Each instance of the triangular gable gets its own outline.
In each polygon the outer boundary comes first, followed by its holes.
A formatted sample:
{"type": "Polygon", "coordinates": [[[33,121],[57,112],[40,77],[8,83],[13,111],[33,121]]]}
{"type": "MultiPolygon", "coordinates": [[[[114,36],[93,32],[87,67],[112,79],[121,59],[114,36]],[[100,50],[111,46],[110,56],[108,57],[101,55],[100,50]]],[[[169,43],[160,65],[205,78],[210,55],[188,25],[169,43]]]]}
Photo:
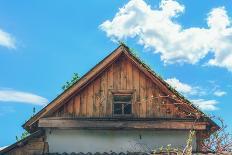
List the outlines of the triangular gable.
{"type": "Polygon", "coordinates": [[[119,47],[103,60],[87,73],[71,87],[65,91],[39,112],[33,117],[24,124],[23,127],[28,130],[30,130],[30,127],[34,124],[41,118],[47,116],[56,110],[69,100],[76,92],[81,90],[83,88],[88,85],[88,83],[103,72],[109,66],[122,54],[123,54],[139,69],[150,79],[159,86],[159,90],[160,89],[168,95],[169,99],[173,100],[173,103],[176,103],[176,106],[180,107],[183,110],[185,110],[194,117],[203,117],[207,118],[208,121],[215,126],[215,123],[211,120],[209,118],[205,117],[203,112],[202,112],[182,96],[174,89],[169,86],[164,80],[157,75],[145,64],[130,51],[128,47],[122,44],[119,47]]]}

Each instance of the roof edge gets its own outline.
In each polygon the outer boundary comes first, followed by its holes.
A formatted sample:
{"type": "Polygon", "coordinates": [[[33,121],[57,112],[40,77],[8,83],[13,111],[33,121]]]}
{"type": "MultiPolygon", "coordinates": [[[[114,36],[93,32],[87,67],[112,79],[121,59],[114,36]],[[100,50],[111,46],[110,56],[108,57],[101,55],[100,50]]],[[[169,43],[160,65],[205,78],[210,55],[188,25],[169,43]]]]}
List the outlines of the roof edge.
{"type": "Polygon", "coordinates": [[[37,130],[37,131],[31,134],[25,138],[19,141],[12,144],[13,145],[8,146],[1,150],[0,149],[0,154],[5,154],[5,153],[10,151],[16,147],[18,147],[19,145],[19,147],[23,145],[31,139],[35,137],[40,136],[44,133],[43,132],[42,130],[37,130]]]}

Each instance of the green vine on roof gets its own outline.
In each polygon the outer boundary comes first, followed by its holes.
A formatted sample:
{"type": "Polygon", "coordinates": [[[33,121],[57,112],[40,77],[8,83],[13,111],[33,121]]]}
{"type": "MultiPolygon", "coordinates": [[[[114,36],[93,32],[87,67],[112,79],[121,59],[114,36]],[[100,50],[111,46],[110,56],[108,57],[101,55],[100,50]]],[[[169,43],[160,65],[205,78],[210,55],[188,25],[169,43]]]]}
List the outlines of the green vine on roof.
{"type": "Polygon", "coordinates": [[[66,82],[62,87],[63,90],[65,90],[72,86],[73,84],[77,82],[80,78],[78,74],[79,73],[74,73],[72,79],[71,80],[66,82]]]}

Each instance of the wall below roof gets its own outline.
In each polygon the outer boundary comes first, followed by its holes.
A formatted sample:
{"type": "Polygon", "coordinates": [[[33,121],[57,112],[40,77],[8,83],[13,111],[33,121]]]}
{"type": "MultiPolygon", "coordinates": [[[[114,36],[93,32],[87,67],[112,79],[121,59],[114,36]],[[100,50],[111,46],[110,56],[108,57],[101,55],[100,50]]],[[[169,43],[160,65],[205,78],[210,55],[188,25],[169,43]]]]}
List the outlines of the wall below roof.
{"type": "MultiPolygon", "coordinates": [[[[162,146],[167,146],[168,144],[172,144],[172,147],[179,148],[183,148],[186,144],[186,140],[188,136],[189,132],[187,131],[139,131],[117,130],[119,131],[113,130],[104,131],[100,130],[65,130],[51,129],[47,129],[46,132],[47,141],[49,146],[49,152],[56,152],[61,153],[65,152],[69,153],[74,152],[81,152],[85,153],[89,152],[94,153],[99,152],[103,153],[104,152],[117,152],[115,153],[124,152],[141,152],[147,151],[147,148],[153,150],[162,146]]],[[[194,137],[193,144],[193,151],[197,150],[196,149],[196,141],[194,137]]]]}

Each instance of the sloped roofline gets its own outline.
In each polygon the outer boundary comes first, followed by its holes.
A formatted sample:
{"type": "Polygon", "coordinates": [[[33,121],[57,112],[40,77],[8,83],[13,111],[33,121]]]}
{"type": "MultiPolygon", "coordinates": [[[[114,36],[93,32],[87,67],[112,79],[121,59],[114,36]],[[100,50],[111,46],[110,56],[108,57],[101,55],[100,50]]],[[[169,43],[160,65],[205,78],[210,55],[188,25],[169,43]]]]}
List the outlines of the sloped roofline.
{"type": "MultiPolygon", "coordinates": [[[[105,64],[103,63],[107,60],[113,60],[117,58],[122,53],[124,45],[120,45],[106,57],[101,61],[97,64],[90,70],[77,81],[71,86],[60,94],[53,100],[47,105],[22,125],[23,128],[29,132],[30,132],[30,128],[29,127],[40,118],[42,118],[40,117],[45,115],[42,115],[49,111],[46,110],[53,104],[60,101],[60,99],[62,99],[68,94],[72,94],[70,93],[76,90],[75,88],[77,84],[81,83],[79,87],[78,88],[82,87],[81,86],[86,84],[89,80],[88,75],[92,73],[93,71],[98,70],[98,72],[100,67],[102,68],[107,66],[109,64],[105,63],[105,64]]],[[[91,78],[93,75],[90,77],[91,78]]]]}
{"type": "Polygon", "coordinates": [[[39,130],[31,134],[25,138],[22,139],[9,146],[5,147],[4,149],[0,150],[0,154],[2,154],[2,155],[16,148],[16,147],[20,147],[24,145],[30,140],[36,137],[42,136],[43,132],[42,130],[39,130]]]}
{"type": "Polygon", "coordinates": [[[148,76],[153,80],[154,80],[160,84],[161,86],[164,85],[163,89],[166,89],[163,91],[175,94],[179,99],[186,103],[191,107],[201,114],[203,116],[209,121],[212,126],[216,127],[216,130],[220,128],[219,126],[199,109],[195,106],[193,104],[177,91],[173,88],[158,75],[147,65],[140,60],[124,43],[121,43],[119,47],[114,50],[114,51],[101,61],[83,76],[75,83],[73,85],[63,92],[52,101],[24,124],[23,123],[23,128],[30,132],[31,128],[32,125],[36,123],[39,119],[45,116],[50,113],[51,113],[51,111],[58,108],[58,106],[65,102],[74,92],[78,91],[86,86],[89,82],[92,79],[101,73],[110,65],[123,53],[134,62],[135,66],[136,65],[148,76]]]}
{"type": "Polygon", "coordinates": [[[147,71],[148,71],[155,77],[159,79],[162,83],[164,85],[173,93],[179,98],[196,110],[198,112],[212,124],[215,128],[212,132],[220,129],[220,128],[217,123],[216,123],[208,116],[202,111],[197,107],[190,101],[186,98],[174,88],[169,84],[159,75],[154,71],[145,63],[141,60],[140,59],[135,53],[134,55],[132,50],[131,52],[131,50],[128,46],[123,43],[120,43],[130,52],[128,53],[132,55],[132,57],[133,57],[139,62],[143,65],[143,67],[147,69],[147,71]]]}

